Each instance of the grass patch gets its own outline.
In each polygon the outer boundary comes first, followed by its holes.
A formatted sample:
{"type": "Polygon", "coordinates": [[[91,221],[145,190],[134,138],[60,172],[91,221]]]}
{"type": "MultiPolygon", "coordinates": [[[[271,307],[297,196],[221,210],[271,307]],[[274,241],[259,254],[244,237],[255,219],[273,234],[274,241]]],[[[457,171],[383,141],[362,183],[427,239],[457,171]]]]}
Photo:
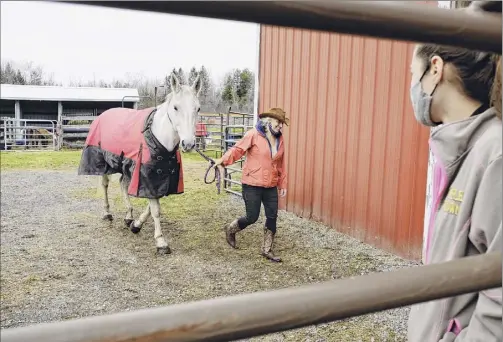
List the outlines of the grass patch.
{"type": "MultiPolygon", "coordinates": [[[[160,199],[162,213],[166,213],[169,220],[181,221],[191,217],[197,217],[202,212],[215,209],[216,204],[222,195],[217,195],[215,184],[204,184],[203,177],[207,165],[206,161],[195,152],[182,154],[184,166],[184,194],[176,195],[171,195],[160,199]]],[[[118,181],[115,179],[119,176],[113,175],[109,188],[109,199],[115,213],[119,213],[125,209],[118,181]]],[[[81,199],[85,198],[102,199],[103,195],[97,178],[96,183],[92,187],[81,189],[73,193],[73,197],[81,199]]],[[[147,200],[140,198],[130,197],[131,202],[137,213],[142,211],[147,204],[147,200]]]]}
{"type": "Polygon", "coordinates": [[[182,163],[187,161],[192,162],[205,162],[205,161],[197,152],[193,151],[189,152],[183,153],[181,153],[182,157],[182,163]]]}
{"type": "MultiPolygon", "coordinates": [[[[0,152],[0,170],[6,170],[34,169],[41,170],[54,170],[75,169],[79,166],[82,150],[63,150],[61,151],[43,151],[39,152],[31,151],[18,151],[0,152]]],[[[204,162],[204,159],[195,152],[190,152],[188,153],[182,153],[182,158],[183,162],[193,162],[197,161],[204,162]]]]}
{"type": "MultiPolygon", "coordinates": [[[[163,197],[160,201],[162,213],[165,213],[170,220],[183,220],[195,216],[202,211],[209,209],[213,209],[219,197],[214,186],[212,185],[201,184],[201,181],[186,181],[184,185],[185,193],[178,195],[171,195],[167,197],[163,197]]],[[[115,208],[125,209],[120,192],[119,187],[116,183],[112,198],[115,208]]],[[[132,205],[136,208],[142,208],[146,206],[147,202],[145,199],[130,197],[132,205]]],[[[101,193],[96,194],[93,189],[89,189],[89,196],[95,198],[97,197],[102,198],[101,193]]]]}
{"type": "MultiPolygon", "coordinates": [[[[98,185],[98,181],[96,181],[96,187],[93,187],[81,189],[72,193],[73,197],[77,198],[78,199],[102,199],[103,195],[101,189],[98,185]]],[[[112,189],[114,182],[112,182],[112,189]]]]}
{"type": "Polygon", "coordinates": [[[31,275],[27,277],[24,282],[26,283],[24,284],[30,284],[34,283],[41,280],[40,279],[38,276],[34,275],[31,275]]]}
{"type": "Polygon", "coordinates": [[[374,272],[376,269],[376,261],[372,257],[365,253],[358,252],[354,257],[350,259],[346,270],[347,276],[355,276],[359,275],[363,272],[367,273],[368,272],[374,272]]]}
{"type": "Polygon", "coordinates": [[[0,170],[25,169],[34,169],[57,170],[74,168],[78,167],[81,155],[81,151],[77,150],[78,151],[59,151],[57,152],[53,151],[33,152],[27,151],[13,152],[6,152],[2,151],[0,154],[0,170]]]}

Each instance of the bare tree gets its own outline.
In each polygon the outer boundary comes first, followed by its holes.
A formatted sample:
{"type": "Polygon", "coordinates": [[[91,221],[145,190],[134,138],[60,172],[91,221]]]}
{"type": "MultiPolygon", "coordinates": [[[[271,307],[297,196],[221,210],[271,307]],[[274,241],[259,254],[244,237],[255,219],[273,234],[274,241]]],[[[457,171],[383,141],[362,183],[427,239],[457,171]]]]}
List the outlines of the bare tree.
{"type": "MultiPolygon", "coordinates": [[[[68,83],[73,87],[134,88],[138,90],[140,96],[147,96],[140,99],[139,108],[150,107],[165,100],[165,95],[171,92],[169,78],[171,72],[180,78],[181,82],[193,82],[198,74],[203,84],[200,96],[201,107],[203,112],[225,112],[230,106],[236,110],[247,112],[253,112],[254,82],[254,73],[247,69],[234,69],[229,71],[220,85],[215,85],[209,71],[203,65],[199,70],[195,67],[191,68],[187,80],[181,67],[174,67],[170,73],[166,75],[161,79],[150,79],[139,73],[126,73],[123,77],[108,81],[94,78],[90,80],[72,80],[68,83]],[[155,86],[165,85],[158,89],[156,101],[154,92],[155,86]]],[[[2,61],[0,75],[1,83],[6,84],[58,85],[54,79],[54,74],[45,75],[43,67],[30,62],[22,64],[9,61],[2,61]]]]}

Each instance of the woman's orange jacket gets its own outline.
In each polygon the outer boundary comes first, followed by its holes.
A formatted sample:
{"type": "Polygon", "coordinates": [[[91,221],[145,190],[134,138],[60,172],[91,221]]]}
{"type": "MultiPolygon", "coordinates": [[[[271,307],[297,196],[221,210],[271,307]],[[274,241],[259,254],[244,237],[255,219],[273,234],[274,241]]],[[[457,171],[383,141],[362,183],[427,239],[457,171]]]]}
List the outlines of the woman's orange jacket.
{"type": "Polygon", "coordinates": [[[222,158],[223,165],[227,166],[232,164],[241,158],[246,154],[246,158],[243,166],[241,183],[253,186],[257,186],[269,188],[277,186],[280,189],[286,189],[287,185],[287,175],[285,170],[284,155],[284,140],[282,136],[277,140],[277,153],[273,158],[269,142],[263,133],[259,132],[256,127],[246,132],[245,136],[226,152],[222,158]]]}

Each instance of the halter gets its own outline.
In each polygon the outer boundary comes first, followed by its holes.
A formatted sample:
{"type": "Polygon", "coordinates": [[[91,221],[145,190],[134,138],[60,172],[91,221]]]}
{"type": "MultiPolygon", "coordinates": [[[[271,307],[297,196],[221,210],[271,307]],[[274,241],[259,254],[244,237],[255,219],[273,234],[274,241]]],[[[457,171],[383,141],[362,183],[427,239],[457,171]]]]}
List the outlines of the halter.
{"type": "Polygon", "coordinates": [[[167,112],[167,116],[169,121],[172,126],[173,130],[178,134],[178,133],[171,119],[169,113],[169,109],[167,112]]]}
{"type": "MultiPolygon", "coordinates": [[[[200,155],[207,161],[211,163],[209,167],[207,169],[205,173],[204,180],[205,184],[211,184],[216,181],[217,193],[218,194],[220,194],[221,190],[221,176],[219,171],[213,159],[207,156],[203,153],[197,148],[194,148],[196,152],[200,155]],[[210,171],[213,167],[215,170],[215,174],[213,179],[212,180],[208,180],[208,176],[210,171]]],[[[169,110],[168,109],[167,114],[168,119],[176,133],[178,133],[171,119],[169,114],[169,110]]]]}

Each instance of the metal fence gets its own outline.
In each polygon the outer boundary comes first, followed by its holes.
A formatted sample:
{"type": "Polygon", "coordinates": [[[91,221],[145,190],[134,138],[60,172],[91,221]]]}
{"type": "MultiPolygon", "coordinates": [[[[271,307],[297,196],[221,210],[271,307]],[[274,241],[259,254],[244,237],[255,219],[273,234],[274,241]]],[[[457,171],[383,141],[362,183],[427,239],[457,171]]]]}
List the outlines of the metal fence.
{"type": "MultiPolygon", "coordinates": [[[[78,149],[83,148],[92,122],[102,113],[107,109],[90,108],[92,109],[84,109],[64,108],[62,115],[59,119],[57,129],[58,133],[59,131],[57,146],[58,149],[65,148],[78,149]]],[[[151,96],[124,96],[121,101],[121,105],[123,108],[127,99],[151,99],[151,96]]]]}
{"type": "Polygon", "coordinates": [[[0,129],[1,133],[0,145],[2,150],[8,151],[19,150],[57,150],[57,132],[56,128],[57,122],[53,120],[25,119],[5,118],[1,118],[1,125],[0,129]]]}
{"type": "Polygon", "coordinates": [[[196,148],[216,158],[222,155],[222,146],[224,126],[224,114],[220,113],[202,113],[198,115],[198,121],[196,125],[196,148]]]}
{"type": "MultiPolygon", "coordinates": [[[[339,280],[293,288],[229,297],[118,314],[2,330],[0,334],[2,342],[35,341],[43,342],[138,341],[227,341],[297,328],[422,302],[500,287],[502,283],[502,253],[490,253],[444,263],[339,280]]],[[[78,2],[96,5],[211,17],[332,31],[403,40],[441,43],[501,53],[501,17],[487,14],[477,15],[412,4],[370,1],[291,1],[285,2],[224,2],[217,6],[210,2],[78,2]]]]}
{"type": "Polygon", "coordinates": [[[75,110],[71,112],[64,112],[58,123],[58,130],[59,134],[58,145],[57,144],[58,149],[65,148],[83,148],[86,139],[92,122],[98,117],[98,113],[93,110],[81,110],[79,111],[75,110]]]}
{"type": "MultiPolygon", "coordinates": [[[[87,1],[61,1],[72,3],[137,10],[205,17],[316,30],[398,40],[451,45],[501,54],[502,44],[501,34],[502,30],[501,16],[488,14],[474,15],[464,12],[438,8],[434,6],[425,6],[414,2],[376,1],[339,1],[220,1],[218,6],[214,6],[212,2],[198,1],[168,1],[162,2],[140,1],[105,1],[101,2],[87,1]]],[[[494,1],[483,1],[489,3],[494,1]]]]}
{"type": "MultiPolygon", "coordinates": [[[[252,114],[232,111],[229,109],[226,119],[226,125],[224,126],[223,137],[224,137],[222,149],[223,153],[233,146],[243,137],[246,132],[254,126],[254,115],[252,114]]],[[[245,158],[245,156],[231,165],[224,168],[223,188],[226,192],[241,196],[242,196],[241,187],[241,177],[242,169],[245,158]]]]}
{"type": "MultiPolygon", "coordinates": [[[[230,148],[235,145],[254,124],[254,114],[232,111],[230,107],[227,113],[209,114],[200,114],[196,129],[196,148],[215,158],[221,156],[230,148]]],[[[224,169],[223,188],[226,192],[242,196],[240,189],[241,185],[240,179],[240,175],[245,158],[244,157],[224,169]]]]}

